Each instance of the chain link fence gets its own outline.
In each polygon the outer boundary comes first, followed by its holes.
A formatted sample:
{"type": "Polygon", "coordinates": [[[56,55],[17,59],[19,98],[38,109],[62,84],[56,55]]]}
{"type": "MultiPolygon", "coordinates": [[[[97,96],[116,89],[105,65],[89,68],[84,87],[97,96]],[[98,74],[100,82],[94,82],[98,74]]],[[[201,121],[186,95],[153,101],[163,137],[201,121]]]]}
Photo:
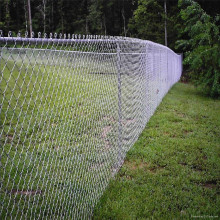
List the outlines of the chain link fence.
{"type": "Polygon", "coordinates": [[[117,37],[66,35],[43,37],[39,34],[38,38],[20,37],[6,37],[0,36],[0,177],[0,213],[1,219],[91,219],[94,207],[110,181],[122,164],[127,152],[135,142],[164,96],[168,91],[180,78],[182,70],[182,58],[167,47],[152,42],[137,39],[117,37]]]}

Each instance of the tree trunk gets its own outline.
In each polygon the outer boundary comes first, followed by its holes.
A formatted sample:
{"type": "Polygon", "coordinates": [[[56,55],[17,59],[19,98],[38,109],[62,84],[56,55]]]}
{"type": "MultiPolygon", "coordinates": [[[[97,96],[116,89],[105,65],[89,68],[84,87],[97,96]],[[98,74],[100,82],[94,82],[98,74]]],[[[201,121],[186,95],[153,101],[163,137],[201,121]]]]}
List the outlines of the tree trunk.
{"type": "Polygon", "coordinates": [[[164,5],[165,19],[165,27],[164,25],[165,33],[165,46],[167,46],[167,14],[166,1],[168,0],[164,0],[164,5]]]}
{"type": "Polygon", "coordinates": [[[28,11],[29,23],[30,33],[30,37],[32,37],[32,24],[31,13],[31,9],[30,0],[27,0],[28,6],[28,11]]]}
{"type": "Polygon", "coordinates": [[[43,16],[44,30],[44,34],[46,31],[46,0],[43,0],[43,16]]]}
{"type": "Polygon", "coordinates": [[[7,31],[9,31],[9,22],[10,18],[9,7],[9,0],[6,0],[6,9],[5,7],[6,11],[6,23],[7,31]]]}
{"type": "Polygon", "coordinates": [[[126,24],[124,12],[124,8],[123,7],[122,12],[123,24],[124,34],[126,38],[126,31],[127,33],[126,28],[126,24]]]}
{"type": "Polygon", "coordinates": [[[105,36],[107,34],[106,27],[106,18],[104,13],[104,22],[103,20],[104,24],[104,30],[105,36]]]}
{"type": "Polygon", "coordinates": [[[86,36],[88,33],[88,19],[86,15],[86,28],[85,32],[86,30],[86,36]]]}
{"type": "Polygon", "coordinates": [[[52,0],[52,16],[51,21],[52,19],[51,24],[52,22],[51,26],[51,30],[53,33],[54,29],[54,5],[52,0]]]}

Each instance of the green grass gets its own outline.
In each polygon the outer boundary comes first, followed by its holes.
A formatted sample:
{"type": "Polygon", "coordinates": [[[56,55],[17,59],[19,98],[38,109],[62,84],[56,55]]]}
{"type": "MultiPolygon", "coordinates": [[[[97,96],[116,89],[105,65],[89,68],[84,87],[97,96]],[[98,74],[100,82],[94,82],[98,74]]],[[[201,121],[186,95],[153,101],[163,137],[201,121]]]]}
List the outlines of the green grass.
{"type": "MultiPolygon", "coordinates": [[[[86,218],[92,215],[93,208],[107,186],[111,177],[114,176],[119,166],[120,161],[135,141],[142,129],[144,123],[143,118],[144,110],[147,104],[152,107],[147,113],[153,113],[153,102],[155,106],[157,80],[152,80],[151,86],[147,86],[142,74],[137,74],[140,70],[133,64],[122,69],[121,80],[121,128],[123,135],[123,145],[119,148],[119,108],[117,64],[116,54],[101,56],[97,54],[67,53],[61,46],[58,51],[31,49],[33,48],[24,49],[24,45],[20,45],[22,49],[2,48],[0,59],[0,105],[1,109],[0,120],[0,212],[0,219],[49,218],[58,219],[62,218],[67,219],[86,218]],[[140,105],[144,98],[148,98],[146,105],[140,105]],[[148,97],[143,95],[148,91],[148,97]]],[[[138,62],[139,58],[135,55],[134,62],[138,62]]]]}
{"type": "Polygon", "coordinates": [[[116,177],[110,184],[96,207],[94,214],[94,219],[191,219],[195,216],[203,216],[204,219],[209,219],[209,216],[214,216],[216,220],[220,218],[220,100],[214,100],[202,95],[191,85],[178,83],[168,93],[152,117],[136,143],[128,153],[124,163],[116,177]]]}
{"type": "MultiPolygon", "coordinates": [[[[117,169],[118,159],[125,154],[141,132],[145,115],[143,110],[147,110],[148,117],[152,113],[156,104],[157,94],[163,91],[157,88],[158,84],[157,80],[146,81],[135,66],[128,66],[121,76],[122,110],[122,117],[121,122],[123,147],[119,150],[118,143],[118,84],[116,60],[114,56],[107,56],[100,60],[96,57],[79,54],[40,50],[14,51],[10,49],[3,49],[0,62],[0,102],[1,106],[0,125],[0,184],[0,218],[5,219],[27,218],[32,219],[36,218],[73,219],[91,216],[94,206],[107,186],[111,177],[117,169]],[[147,103],[139,104],[147,97],[147,103]]],[[[214,143],[219,144],[217,137],[219,126],[219,113],[214,113],[215,109],[219,109],[219,102],[199,96],[192,88],[179,84],[170,92],[149,124],[149,127],[129,153],[124,166],[117,177],[118,183],[112,182],[110,186],[115,185],[115,192],[109,194],[108,190],[101,201],[113,201],[118,198],[119,202],[109,204],[118,208],[113,213],[112,208],[102,208],[105,210],[109,209],[109,214],[104,215],[104,211],[96,211],[95,217],[102,218],[146,218],[145,213],[155,213],[155,203],[160,200],[162,195],[164,211],[171,210],[175,203],[168,207],[167,196],[163,196],[163,186],[166,190],[165,194],[182,198],[188,205],[189,201],[174,189],[180,186],[188,171],[191,176],[190,185],[215,193],[218,188],[218,168],[213,169],[219,155],[216,151],[214,143]],[[146,202],[135,201],[138,193],[146,202]],[[121,204],[126,204],[131,210],[121,210],[121,204]],[[174,183],[171,173],[176,175],[179,184],[174,183]],[[201,143],[205,143],[211,146],[212,151],[206,149],[201,143]],[[189,153],[192,149],[198,150],[196,155],[189,153]],[[207,170],[207,174],[202,176],[202,183],[199,175],[207,170]],[[201,159],[205,158],[205,165],[201,167],[201,159]],[[130,190],[120,185],[133,186],[130,190]],[[190,113],[188,116],[186,106],[189,106],[190,113]],[[164,150],[167,143],[168,152],[164,150]],[[182,172],[181,179],[178,175],[182,172]],[[132,198],[125,196],[130,194],[132,198]],[[201,149],[197,149],[198,144],[201,149]]],[[[184,191],[190,190],[186,180],[184,191]]],[[[186,209],[182,208],[180,213],[185,213],[186,209]]]]}
{"type": "Polygon", "coordinates": [[[115,146],[118,128],[116,123],[118,110],[116,105],[118,97],[117,90],[117,74],[93,74],[89,72],[115,72],[114,67],[107,67],[108,63],[100,62],[97,70],[97,65],[81,58],[71,61],[67,55],[57,54],[48,55],[41,52],[40,57],[38,53],[18,54],[5,52],[0,63],[1,76],[0,87],[0,100],[1,108],[0,123],[0,159],[0,178],[1,182],[0,195],[1,204],[0,208],[1,218],[33,218],[51,216],[58,218],[65,216],[87,215],[92,207],[94,198],[99,197],[99,189],[95,186],[103,182],[104,174],[103,170],[110,171],[115,161],[111,157],[114,147],[105,150],[105,141],[102,135],[104,127],[110,126],[111,130],[105,135],[109,138],[109,145],[115,146]],[[109,160],[104,159],[109,156],[109,160]]]}

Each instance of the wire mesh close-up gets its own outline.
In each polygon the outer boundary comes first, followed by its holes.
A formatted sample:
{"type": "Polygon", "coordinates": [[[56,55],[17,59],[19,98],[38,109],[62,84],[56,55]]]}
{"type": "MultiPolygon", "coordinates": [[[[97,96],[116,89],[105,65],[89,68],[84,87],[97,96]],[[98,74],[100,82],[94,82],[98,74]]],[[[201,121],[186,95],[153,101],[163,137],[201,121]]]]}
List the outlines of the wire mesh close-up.
{"type": "Polygon", "coordinates": [[[117,172],[123,163],[127,152],[133,145],[167,92],[180,78],[182,71],[182,57],[166,47],[149,41],[131,38],[96,36],[90,36],[82,37],[74,35],[66,37],[43,38],[14,37],[0,37],[0,177],[0,213],[1,219],[91,219],[94,208],[107,186],[110,180],[117,172]]]}

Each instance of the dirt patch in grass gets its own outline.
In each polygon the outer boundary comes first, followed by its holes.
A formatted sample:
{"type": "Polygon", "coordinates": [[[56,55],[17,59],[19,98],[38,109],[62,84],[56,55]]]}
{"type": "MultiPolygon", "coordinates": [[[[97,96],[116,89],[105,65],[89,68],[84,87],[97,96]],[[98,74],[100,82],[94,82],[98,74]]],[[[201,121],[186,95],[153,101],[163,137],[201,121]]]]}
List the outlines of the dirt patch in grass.
{"type": "Polygon", "coordinates": [[[184,113],[179,112],[175,110],[177,116],[183,118],[187,117],[186,116],[186,114],[184,113]]]}
{"type": "Polygon", "coordinates": [[[193,131],[184,129],[183,132],[185,135],[193,133],[193,131]]]}
{"type": "Polygon", "coordinates": [[[212,189],[217,187],[217,181],[215,180],[210,180],[212,181],[208,181],[201,185],[204,187],[207,188],[212,189]]]}
{"type": "Polygon", "coordinates": [[[164,135],[169,136],[170,134],[171,133],[164,131],[166,132],[163,132],[164,135]]]}
{"type": "Polygon", "coordinates": [[[102,133],[102,137],[104,140],[107,136],[107,135],[111,130],[111,126],[107,126],[103,128],[102,133]]]}
{"type": "Polygon", "coordinates": [[[7,138],[7,142],[10,143],[12,142],[14,138],[13,139],[13,135],[8,135],[7,138]]]}
{"type": "Polygon", "coordinates": [[[125,161],[124,166],[125,166],[129,169],[133,171],[138,170],[144,169],[145,170],[151,173],[155,174],[159,171],[160,171],[165,168],[165,166],[161,166],[151,167],[150,166],[148,163],[144,162],[136,163],[138,162],[130,161],[125,161]]]}
{"type": "Polygon", "coordinates": [[[40,190],[21,190],[13,189],[9,192],[12,194],[24,195],[29,196],[33,196],[37,194],[42,194],[42,191],[40,190]]]}
{"type": "Polygon", "coordinates": [[[107,138],[108,133],[111,131],[112,127],[113,126],[106,126],[102,129],[102,133],[101,136],[105,144],[105,149],[109,149],[111,146],[111,145],[108,139],[107,138]]]}
{"type": "Polygon", "coordinates": [[[60,148],[60,146],[55,146],[52,148],[56,151],[58,151],[60,148]]]}
{"type": "Polygon", "coordinates": [[[150,166],[148,164],[144,162],[138,163],[137,163],[134,161],[125,161],[124,165],[130,169],[130,170],[134,171],[134,170],[147,168],[150,166]]]}

